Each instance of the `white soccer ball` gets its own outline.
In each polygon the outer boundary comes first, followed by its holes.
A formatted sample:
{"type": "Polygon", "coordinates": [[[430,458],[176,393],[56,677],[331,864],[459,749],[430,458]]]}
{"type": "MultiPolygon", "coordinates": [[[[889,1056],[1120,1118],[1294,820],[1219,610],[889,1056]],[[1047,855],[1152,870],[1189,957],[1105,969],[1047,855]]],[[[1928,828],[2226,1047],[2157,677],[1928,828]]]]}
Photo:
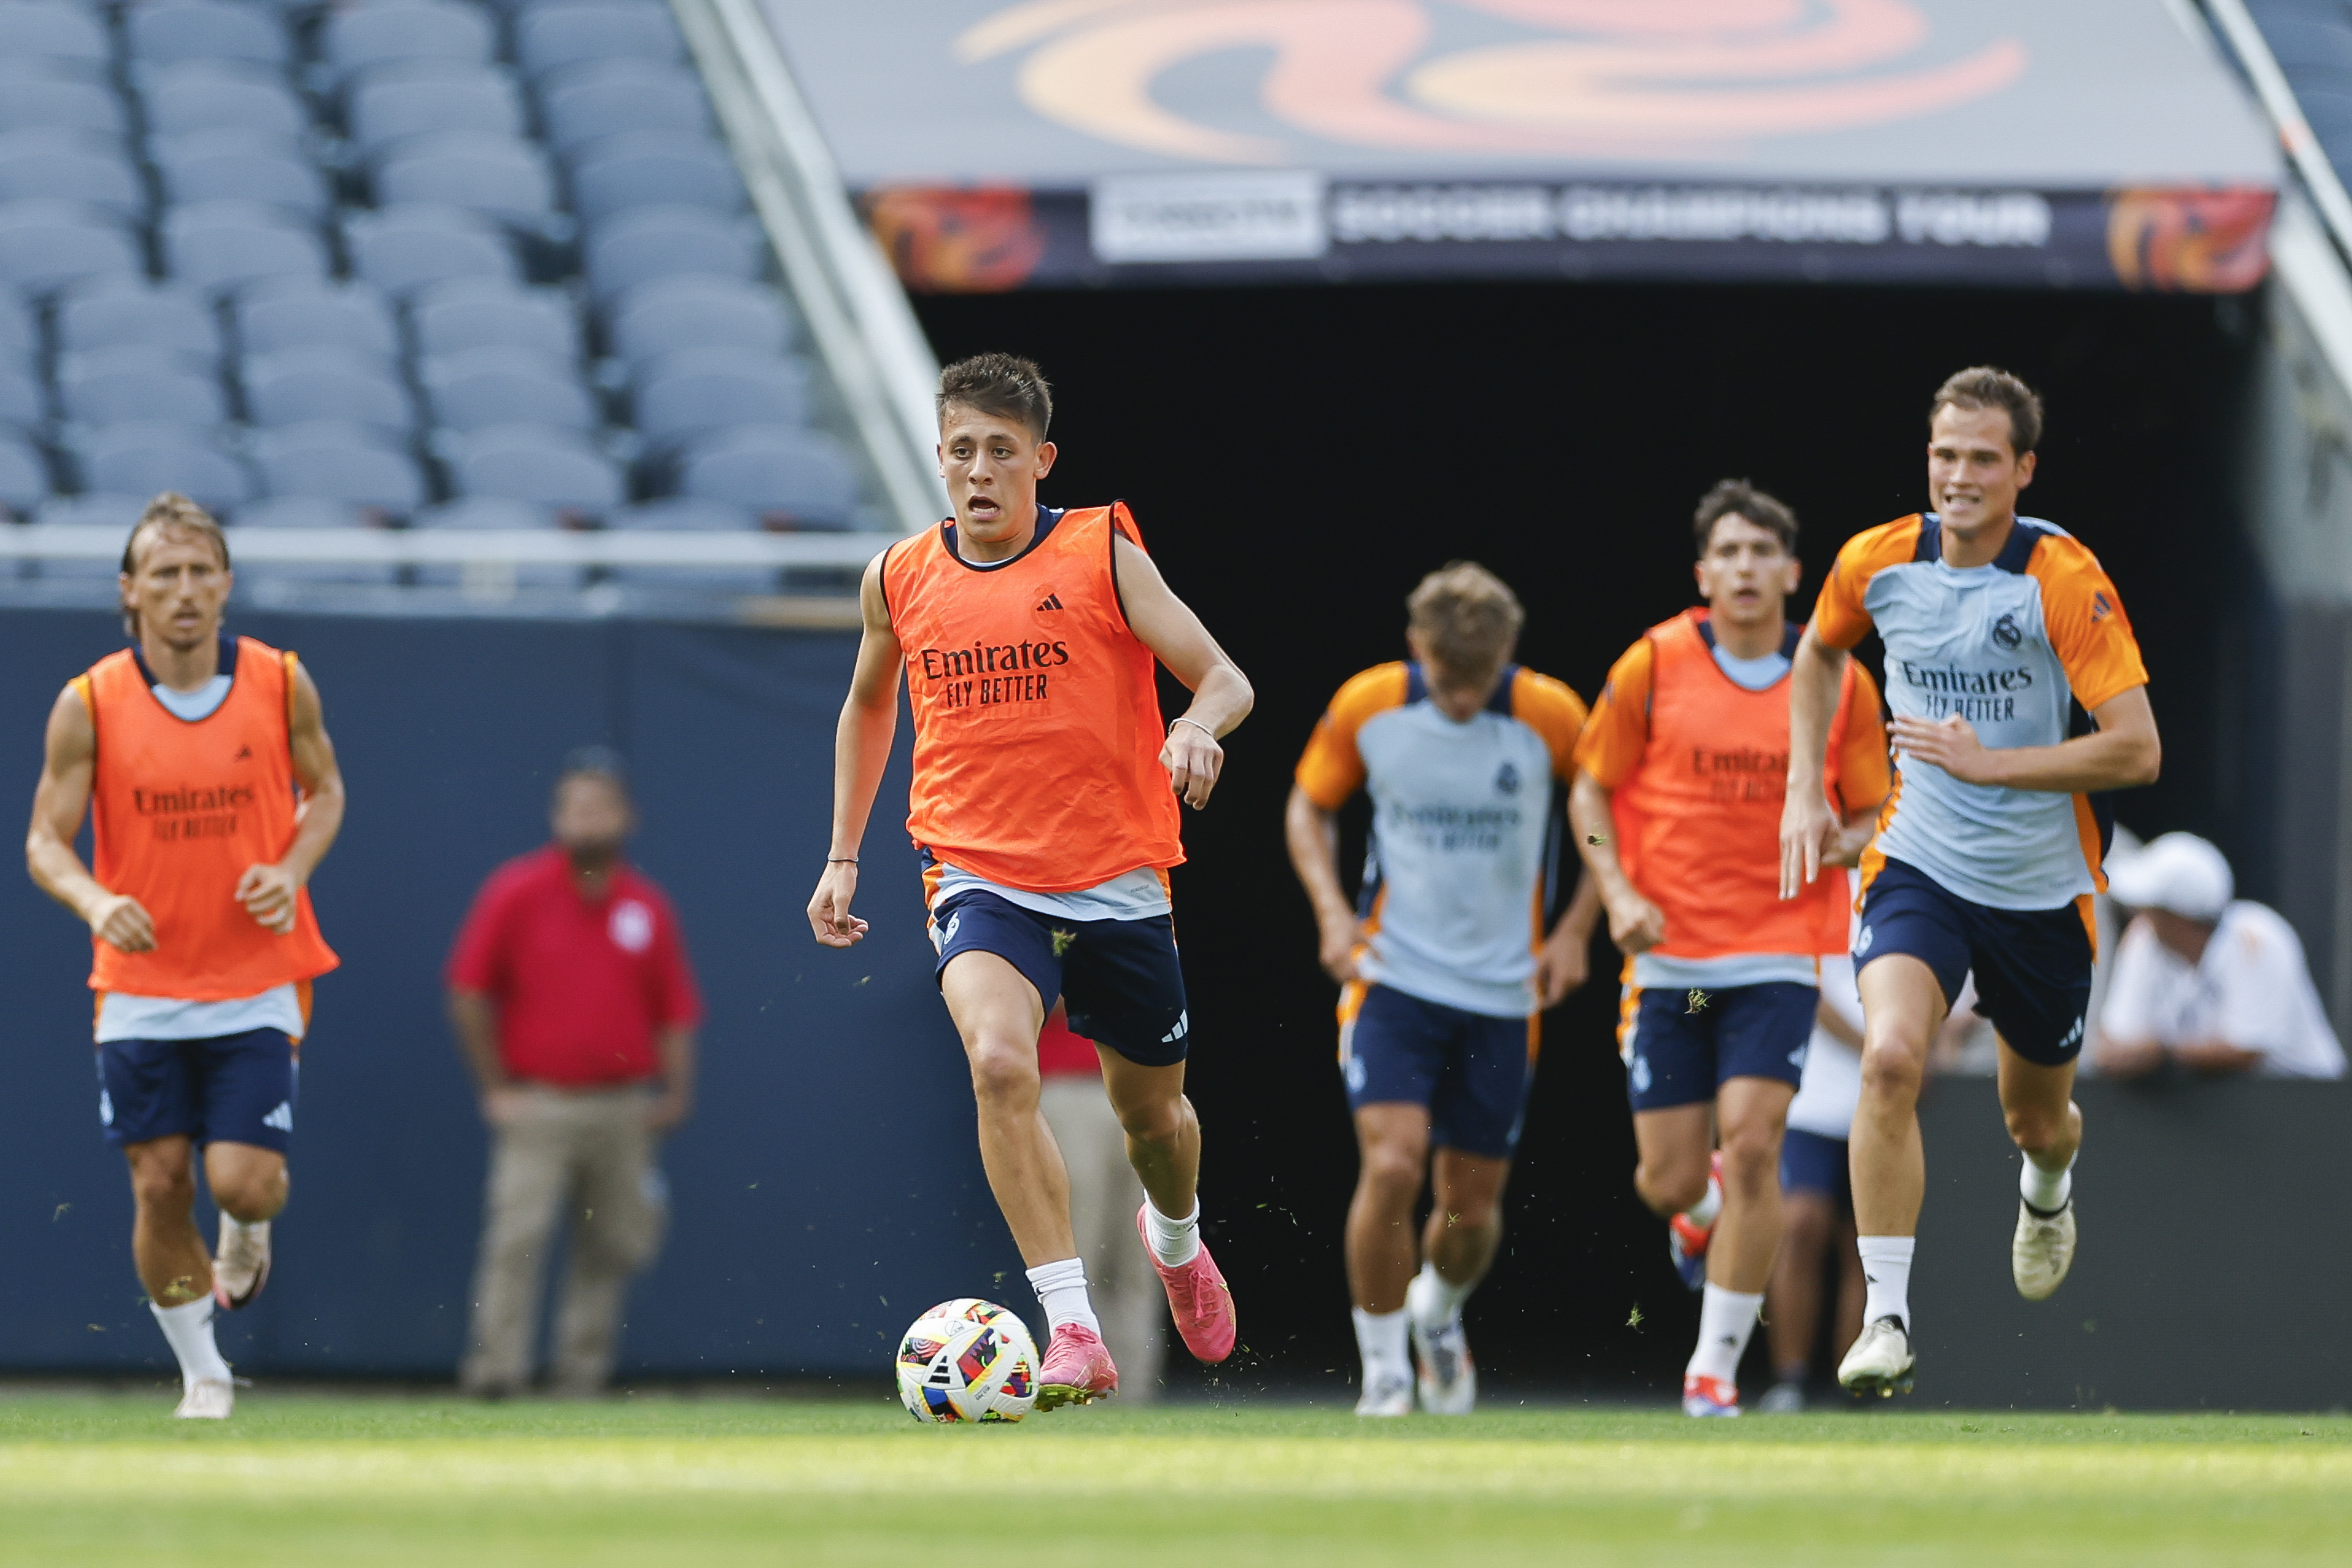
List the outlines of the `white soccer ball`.
{"type": "Polygon", "coordinates": [[[901,1400],[919,1420],[934,1423],[1021,1420],[1035,1405],[1039,1360],[1034,1339],[1021,1319],[1007,1308],[974,1298],[959,1298],[930,1308],[908,1328],[897,1352],[896,1371],[901,1400]]]}

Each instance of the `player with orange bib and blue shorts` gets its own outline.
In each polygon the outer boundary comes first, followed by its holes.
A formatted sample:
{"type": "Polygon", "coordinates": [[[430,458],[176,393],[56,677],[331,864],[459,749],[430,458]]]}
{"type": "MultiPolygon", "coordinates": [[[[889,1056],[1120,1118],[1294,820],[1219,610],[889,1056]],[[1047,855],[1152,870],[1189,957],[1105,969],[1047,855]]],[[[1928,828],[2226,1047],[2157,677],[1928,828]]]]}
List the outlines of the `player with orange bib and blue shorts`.
{"type": "Polygon", "coordinates": [[[1810,903],[1837,825],[1818,800],[1833,703],[1853,647],[1874,629],[1883,642],[1898,779],[1861,864],[1864,889],[1853,949],[1864,1015],[1861,1089],[1848,1153],[1866,1297],[1864,1331],[1840,1364],[1840,1383],[1853,1391],[1887,1395],[1911,1387],[1916,1360],[1908,1285],[1927,1175],[1916,1106],[1933,1040],[1972,973],[1979,1013],[1993,1023],[1999,1041],[1998,1091],[2009,1134],[2024,1156],[2011,1257],[2013,1285],[2029,1301],[2048,1298],[2069,1272],[2077,1240],[2072,1176],[2083,1120],[2070,1095],[2084,1037],[2096,941],[2090,897],[2101,889],[2112,821],[2103,794],[2155,780],[2162,756],[2140,652],[2115,587],[2089,549],[2053,524],[2017,515],[2017,499],[2034,476],[2043,414],[2038,396],[2014,374],[1977,366],[1948,377],[1929,404],[1928,493],[1936,507],[1858,534],[1842,549],[1794,658],[1789,791],[1780,834],[1780,894],[1798,908],[1810,903]]]}
{"type": "MultiPolygon", "coordinates": [[[[1759,1316],[1781,1232],[1779,1166],[1787,1112],[1801,1079],[1818,1006],[1820,957],[1843,950],[1848,925],[1843,870],[1832,869],[1793,903],[1780,899],[1775,852],[1788,774],[1791,656],[1801,632],[1785,620],[1785,601],[1800,582],[1796,517],[1784,504],[1743,481],[1723,481],[1707,493],[1695,517],[1697,591],[1707,603],[1653,627],[1616,663],[1578,743],[1570,817],[1626,965],[1619,1032],[1640,1153],[1634,1186],[1645,1203],[1669,1223],[1669,1251],[1686,1285],[1703,1291],[1697,1346],[1686,1367],[1682,1403],[1690,1416],[1738,1416],[1737,1369],[1759,1316]]],[[[1809,783],[1843,836],[1827,853],[1850,864],[1889,785],[1876,688],[1858,665],[1848,665],[1835,695],[1823,747],[1832,765],[1809,783]]]]}
{"type": "Polygon", "coordinates": [[[187,498],[167,492],[147,507],[123,551],[120,590],[131,647],[107,656],[67,685],[51,710],[26,851],[33,881],[89,924],[92,936],[100,1123],[129,1162],[135,1204],[133,1262],[184,1375],[179,1417],[226,1418],[234,1407],[232,1372],[215,1343],[214,1310],[243,1307],[260,1291],[271,1266],[270,1223],[288,1199],[287,1156],[296,1098],[296,1049],[308,1026],[310,982],[339,962],[320,936],[306,885],[340,830],[346,798],[315,685],[293,654],[219,630],[233,577],[219,525],[187,498]],[[210,1254],[194,1220],[195,1149],[222,1219],[218,1259],[210,1254]],[[93,863],[86,867],[73,847],[86,813],[92,822],[93,863]]]}
{"type": "Polygon", "coordinates": [[[832,848],[807,914],[819,943],[846,948],[865,937],[868,923],[852,915],[859,848],[894,737],[901,675],[909,690],[915,731],[908,829],[921,852],[940,987],[966,1051],[976,1097],[982,1164],[1051,1327],[1038,1381],[1041,1409],[1115,1393],[1118,1375],[1101,1338],[1072,1228],[1066,1169],[1039,1108],[1038,1033],[1060,998],[1073,1030],[1097,1043],[1108,1092],[1147,1197],[1137,1216],[1187,1349],[1206,1364],[1230,1356],[1238,1333],[1231,1291],[1200,1238],[1198,1120],[1182,1090],[1192,1023],[1174,937],[1167,870],[1183,860],[1179,803],[1204,807],[1223,768],[1221,741],[1249,712],[1250,685],[1158,572],[1125,506],[1049,509],[1035,496],[1054,464],[1049,388],[1034,362],[989,353],[948,366],[939,382],[940,464],[955,515],[883,553],[862,580],[863,641],[837,731],[832,848]],[[1154,666],[1163,664],[1194,695],[1190,708],[1163,726],[1154,666]]]}

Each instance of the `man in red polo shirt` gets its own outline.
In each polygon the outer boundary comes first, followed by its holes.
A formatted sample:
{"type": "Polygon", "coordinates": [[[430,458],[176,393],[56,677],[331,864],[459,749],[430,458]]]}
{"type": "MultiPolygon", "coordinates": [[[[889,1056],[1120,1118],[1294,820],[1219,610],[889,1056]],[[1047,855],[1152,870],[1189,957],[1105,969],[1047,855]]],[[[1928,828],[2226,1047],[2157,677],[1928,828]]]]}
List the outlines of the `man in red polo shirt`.
{"type": "Polygon", "coordinates": [[[683,1121],[690,1107],[698,998],[674,915],[663,893],[621,858],[635,819],[619,757],[593,747],[570,756],[554,787],[551,844],[504,864],[482,885],[447,964],[451,1018],[494,1138],[463,1388],[488,1398],[519,1392],[530,1380],[542,1271],[560,1218],[569,1218],[569,1266],[557,1317],[551,1383],[559,1394],[585,1396],[603,1391],[614,1360],[621,1305],[628,1280],[652,1260],[667,1224],[666,1190],[655,1160],[657,1139],[683,1121]]]}

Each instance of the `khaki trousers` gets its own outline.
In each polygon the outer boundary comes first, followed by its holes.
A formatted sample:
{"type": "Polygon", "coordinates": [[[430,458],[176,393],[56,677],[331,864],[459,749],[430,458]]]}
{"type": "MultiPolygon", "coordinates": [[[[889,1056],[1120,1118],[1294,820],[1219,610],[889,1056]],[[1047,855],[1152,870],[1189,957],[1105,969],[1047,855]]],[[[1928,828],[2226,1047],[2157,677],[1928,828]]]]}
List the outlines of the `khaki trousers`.
{"type": "Polygon", "coordinates": [[[1165,1290],[1136,1227],[1135,1217],[1145,1195],[1127,1158],[1125,1135],[1097,1075],[1052,1075],[1044,1080],[1040,1106],[1068,1168],[1073,1224],[1079,1252],[1086,1264],[1091,1301],[1102,1326],[1105,1342],[1120,1374],[1119,1398],[1128,1403],[1148,1403],[1159,1394],[1169,1316],[1165,1290]]]}
{"type": "Polygon", "coordinates": [[[578,1092],[535,1085],[522,1091],[520,1113],[495,1134],[473,1297],[470,1346],[459,1377],[466,1391],[492,1396],[518,1391],[530,1382],[543,1276],[560,1220],[568,1221],[568,1265],[555,1322],[551,1383],[559,1393],[580,1396],[598,1394],[611,1378],[626,1282],[655,1258],[667,1228],[667,1202],[655,1161],[656,1139],[646,1125],[653,1091],[635,1085],[578,1092]]]}

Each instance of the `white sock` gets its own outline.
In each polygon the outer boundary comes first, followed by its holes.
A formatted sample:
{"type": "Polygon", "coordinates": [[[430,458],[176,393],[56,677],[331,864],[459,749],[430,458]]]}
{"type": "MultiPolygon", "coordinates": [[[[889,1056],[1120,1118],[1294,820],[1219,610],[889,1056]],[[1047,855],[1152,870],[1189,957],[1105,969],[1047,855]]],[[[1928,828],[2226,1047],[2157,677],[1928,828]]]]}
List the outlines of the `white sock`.
{"type": "Polygon", "coordinates": [[[2071,1197],[2071,1172],[2074,1161],[2070,1158],[2066,1166],[2054,1172],[2045,1169],[2028,1155],[2022,1162],[2021,1191],[2025,1202],[2034,1208],[2047,1214],[2063,1208],[2071,1197]]]}
{"type": "Polygon", "coordinates": [[[1710,1227],[1719,1215],[1722,1204],[1722,1190],[1719,1183],[1711,1174],[1701,1198],[1681,1215],[1701,1229],[1710,1227]]]}
{"type": "Polygon", "coordinates": [[[1916,1248],[1916,1237],[1858,1237],[1857,1247],[1866,1279],[1865,1324],[1891,1315],[1900,1320],[1907,1333],[1913,1326],[1907,1301],[1908,1281],[1916,1248]]]}
{"type": "Polygon", "coordinates": [[[1391,1381],[1412,1375],[1407,1349],[1408,1314],[1402,1308],[1388,1313],[1372,1313],[1359,1308],[1351,1311],[1363,1368],[1363,1386],[1368,1388],[1381,1381],[1391,1381]]]}
{"type": "Polygon", "coordinates": [[[1082,1259],[1074,1257],[1028,1269],[1025,1273],[1047,1315],[1049,1331],[1072,1323],[1099,1334],[1101,1325],[1092,1308],[1082,1259]]]}
{"type": "Polygon", "coordinates": [[[1764,1296],[1734,1291],[1709,1282],[1705,1286],[1699,1332],[1696,1349],[1686,1366],[1686,1375],[1706,1376],[1727,1384],[1735,1383],[1738,1367],[1758,1320],[1764,1296]]]}
{"type": "MultiPolygon", "coordinates": [[[[1433,1262],[1425,1261],[1415,1281],[1423,1311],[1416,1311],[1417,1325],[1425,1333],[1433,1332],[1458,1318],[1465,1302],[1475,1289],[1475,1284],[1458,1285],[1444,1278],[1433,1262]]],[[[1414,1308],[1415,1292],[1408,1291],[1408,1309],[1414,1308]]]]}
{"type": "Polygon", "coordinates": [[[183,1373],[184,1385],[193,1386],[197,1381],[232,1382],[232,1370],[216,1347],[213,1324],[215,1301],[207,1295],[177,1306],[167,1307],[150,1301],[151,1310],[171,1345],[183,1373]]]}
{"type": "Polygon", "coordinates": [[[1201,1209],[1197,1196],[1191,1213],[1181,1219],[1172,1219],[1162,1214],[1147,1197],[1143,1212],[1151,1249],[1160,1264],[1172,1268],[1190,1263],[1199,1253],[1201,1245],[1199,1232],[1201,1209]]]}

